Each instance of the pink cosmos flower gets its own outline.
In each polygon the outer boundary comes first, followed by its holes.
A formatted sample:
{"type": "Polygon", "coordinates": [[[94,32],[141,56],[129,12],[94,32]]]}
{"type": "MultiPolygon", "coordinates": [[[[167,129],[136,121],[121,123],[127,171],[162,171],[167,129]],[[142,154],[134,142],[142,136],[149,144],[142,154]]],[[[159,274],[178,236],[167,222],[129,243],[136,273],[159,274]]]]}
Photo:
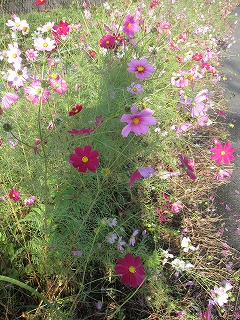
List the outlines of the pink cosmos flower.
{"type": "Polygon", "coordinates": [[[122,129],[122,133],[123,137],[127,137],[131,131],[135,133],[135,135],[147,134],[149,130],[148,126],[152,125],[156,125],[157,121],[156,118],[152,117],[152,114],[155,112],[148,108],[146,108],[139,112],[137,106],[133,106],[131,109],[132,111],[132,115],[130,114],[123,114],[121,120],[120,118],[120,122],[126,122],[129,124],[122,129]]]}
{"type": "Polygon", "coordinates": [[[182,88],[187,86],[189,85],[189,81],[187,77],[186,77],[184,72],[182,71],[177,72],[179,73],[174,74],[171,78],[170,83],[171,81],[171,85],[182,88]]]}
{"type": "Polygon", "coordinates": [[[96,150],[92,150],[92,146],[86,145],[83,149],[80,147],[75,148],[75,153],[70,155],[69,163],[73,165],[74,168],[78,168],[78,171],[84,173],[88,170],[95,172],[99,163],[99,152],[96,150]]]}
{"type": "Polygon", "coordinates": [[[123,32],[129,37],[134,36],[135,32],[137,32],[139,29],[136,21],[134,15],[130,15],[130,14],[126,16],[123,28],[123,32]]]}
{"type": "Polygon", "coordinates": [[[104,36],[100,39],[100,47],[107,49],[113,49],[115,46],[115,37],[113,35],[109,34],[104,36]]]}
{"type": "Polygon", "coordinates": [[[177,135],[182,132],[184,132],[188,130],[194,126],[190,123],[185,123],[180,125],[176,128],[176,133],[177,135]]]}
{"type": "Polygon", "coordinates": [[[156,70],[150,63],[149,65],[147,59],[143,58],[139,60],[133,59],[128,63],[129,68],[127,70],[132,73],[135,73],[137,78],[140,79],[146,78],[151,76],[151,73],[155,72],[156,70]]]}
{"type": "Polygon", "coordinates": [[[32,205],[32,203],[33,205],[36,199],[36,197],[32,195],[29,195],[28,198],[27,198],[23,200],[23,205],[28,206],[32,205]]]}
{"type": "Polygon", "coordinates": [[[218,173],[216,175],[216,179],[217,181],[222,180],[226,177],[230,178],[231,176],[230,172],[224,169],[220,169],[218,173]]]}
{"type": "Polygon", "coordinates": [[[42,51],[46,51],[48,52],[53,50],[54,48],[55,50],[56,44],[55,46],[55,41],[51,39],[48,37],[44,39],[45,38],[40,37],[35,39],[34,40],[34,46],[36,50],[42,51]]]}
{"type": "Polygon", "coordinates": [[[176,50],[180,50],[180,49],[177,43],[173,42],[174,41],[169,41],[169,43],[171,47],[171,49],[176,50]]]}
{"type": "Polygon", "coordinates": [[[31,102],[36,105],[40,103],[41,100],[44,104],[50,96],[50,90],[47,88],[44,89],[41,85],[41,81],[39,80],[33,80],[29,86],[24,87],[24,92],[28,101],[32,101],[31,102]]]}
{"type": "Polygon", "coordinates": [[[20,192],[16,189],[11,189],[9,193],[9,197],[12,201],[17,202],[20,198],[20,192]]]}
{"type": "Polygon", "coordinates": [[[230,162],[231,161],[235,159],[235,157],[231,153],[236,151],[235,149],[231,147],[231,142],[227,142],[224,146],[219,142],[217,142],[215,148],[211,148],[210,151],[214,153],[213,154],[210,159],[216,161],[217,164],[219,164],[222,162],[223,162],[228,165],[230,162]]]}
{"type": "Polygon", "coordinates": [[[169,30],[167,29],[171,28],[171,24],[169,22],[165,21],[164,21],[160,23],[160,28],[164,30],[169,30]]]}
{"type": "Polygon", "coordinates": [[[27,59],[30,61],[35,61],[38,55],[38,52],[33,49],[29,49],[27,50],[26,50],[25,54],[27,59]]]}
{"type": "Polygon", "coordinates": [[[56,36],[61,35],[65,35],[65,37],[70,30],[70,27],[68,22],[66,21],[60,20],[59,25],[54,25],[52,29],[53,35],[56,36]]]}
{"type": "Polygon", "coordinates": [[[42,5],[46,3],[46,0],[35,0],[35,4],[38,6],[42,5]]]}
{"type": "Polygon", "coordinates": [[[5,109],[6,109],[10,108],[11,104],[12,104],[18,100],[19,98],[17,94],[16,93],[8,92],[4,94],[2,98],[2,108],[5,109]]]}
{"type": "Polygon", "coordinates": [[[50,86],[53,87],[53,90],[60,94],[62,94],[66,92],[68,87],[68,86],[65,80],[64,79],[59,77],[60,78],[54,79],[56,78],[50,78],[49,83],[50,81],[50,86]]]}
{"type": "Polygon", "coordinates": [[[194,166],[194,162],[186,157],[184,157],[180,154],[179,153],[178,157],[181,162],[180,168],[181,167],[185,170],[187,174],[192,180],[196,180],[196,177],[194,173],[193,172],[194,166]]]}
{"type": "Polygon", "coordinates": [[[124,258],[119,258],[117,259],[117,263],[115,267],[115,270],[116,274],[120,274],[122,276],[121,277],[120,281],[124,284],[131,287],[137,287],[141,285],[144,280],[145,274],[144,266],[142,264],[141,258],[138,256],[134,256],[131,254],[126,254],[124,258]]]}
{"type": "Polygon", "coordinates": [[[183,208],[183,204],[182,206],[180,201],[178,201],[174,203],[171,203],[171,211],[174,213],[179,213],[183,208]]]}
{"type": "Polygon", "coordinates": [[[151,175],[149,174],[153,174],[155,173],[155,169],[150,167],[141,167],[143,168],[138,168],[132,175],[130,178],[130,180],[128,184],[129,187],[130,185],[134,184],[135,180],[137,180],[141,178],[147,178],[151,175]]]}

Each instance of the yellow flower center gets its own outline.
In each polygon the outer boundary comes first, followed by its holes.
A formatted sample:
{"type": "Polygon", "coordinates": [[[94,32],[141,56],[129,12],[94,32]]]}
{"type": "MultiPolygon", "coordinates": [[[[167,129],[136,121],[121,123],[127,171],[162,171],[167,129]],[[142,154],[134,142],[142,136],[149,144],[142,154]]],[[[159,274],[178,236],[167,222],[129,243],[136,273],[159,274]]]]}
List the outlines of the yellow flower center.
{"type": "Polygon", "coordinates": [[[17,54],[15,53],[11,56],[14,58],[18,57],[17,56],[17,54]]]}
{"type": "Polygon", "coordinates": [[[105,168],[104,170],[104,174],[110,174],[110,169],[109,168],[105,168]]]}
{"type": "Polygon", "coordinates": [[[144,71],[144,67],[142,66],[138,66],[137,69],[138,72],[143,72],[144,71]]]}
{"type": "Polygon", "coordinates": [[[48,45],[48,43],[44,42],[43,45],[43,47],[47,47],[48,45]]]}
{"type": "Polygon", "coordinates": [[[18,27],[21,25],[18,23],[16,23],[15,26],[18,27]]]}
{"type": "Polygon", "coordinates": [[[108,40],[104,43],[109,44],[111,42],[108,40]]]}
{"type": "Polygon", "coordinates": [[[223,149],[220,154],[223,155],[225,155],[225,151],[223,149]]]}
{"type": "Polygon", "coordinates": [[[55,73],[51,73],[50,76],[51,78],[56,79],[57,79],[58,75],[55,73]]]}
{"type": "Polygon", "coordinates": [[[29,29],[27,27],[23,27],[22,30],[24,32],[25,32],[29,29]]]}
{"type": "Polygon", "coordinates": [[[193,80],[193,76],[191,75],[189,75],[188,78],[188,80],[191,80],[189,81],[193,80]]]}
{"type": "Polygon", "coordinates": [[[17,196],[14,194],[12,194],[12,197],[15,198],[17,196]]]}
{"type": "Polygon", "coordinates": [[[129,22],[127,26],[130,28],[132,26],[131,22],[130,24],[129,22]]]}
{"type": "Polygon", "coordinates": [[[134,266],[130,266],[129,269],[128,269],[130,273],[135,273],[136,271],[136,270],[134,266]]]}
{"type": "Polygon", "coordinates": [[[135,117],[135,119],[134,117],[132,121],[133,123],[133,124],[137,125],[135,124],[139,124],[140,121],[139,118],[135,117]]]}
{"type": "Polygon", "coordinates": [[[88,158],[87,156],[83,156],[82,158],[82,162],[85,163],[87,163],[89,159],[88,158]]]}
{"type": "Polygon", "coordinates": [[[137,92],[138,91],[136,87],[134,87],[133,90],[135,92],[137,92]]]}

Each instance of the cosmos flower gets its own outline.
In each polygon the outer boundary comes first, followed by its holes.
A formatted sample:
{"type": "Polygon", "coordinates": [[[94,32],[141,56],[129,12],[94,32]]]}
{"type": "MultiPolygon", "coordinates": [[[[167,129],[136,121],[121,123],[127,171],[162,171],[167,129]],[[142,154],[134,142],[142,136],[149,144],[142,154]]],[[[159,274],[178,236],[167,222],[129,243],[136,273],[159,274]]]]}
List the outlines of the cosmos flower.
{"type": "Polygon", "coordinates": [[[147,134],[149,130],[148,126],[152,125],[156,125],[157,121],[156,118],[152,117],[153,112],[152,110],[148,108],[144,109],[139,112],[137,106],[134,106],[130,109],[132,110],[132,114],[123,114],[121,120],[120,118],[120,122],[126,122],[129,124],[122,129],[122,133],[123,137],[127,137],[131,131],[135,133],[135,135],[147,134]]]}
{"type": "Polygon", "coordinates": [[[149,65],[147,59],[143,58],[139,60],[135,59],[132,59],[128,64],[129,68],[127,70],[132,73],[135,73],[136,77],[139,79],[150,77],[152,73],[156,71],[156,70],[150,63],[149,65]]]}
{"type": "Polygon", "coordinates": [[[121,257],[117,259],[117,263],[115,267],[115,270],[116,274],[120,274],[121,276],[120,281],[124,284],[131,287],[137,287],[141,285],[144,280],[145,276],[145,272],[144,267],[142,264],[141,258],[139,256],[135,256],[131,254],[126,254],[124,258],[121,258],[121,257]]]}
{"type": "Polygon", "coordinates": [[[131,175],[130,180],[128,184],[129,187],[130,185],[134,184],[135,180],[137,180],[141,178],[147,178],[151,175],[149,174],[153,174],[155,173],[155,169],[154,169],[150,167],[141,167],[143,168],[139,168],[131,175]]]}
{"type": "Polygon", "coordinates": [[[130,14],[126,16],[123,28],[123,32],[129,37],[134,36],[135,32],[137,32],[139,30],[136,20],[135,21],[134,15],[130,15],[130,14]]]}
{"type": "Polygon", "coordinates": [[[193,174],[194,165],[193,161],[187,158],[188,157],[183,157],[180,153],[178,156],[178,157],[181,162],[180,168],[181,167],[186,171],[188,176],[193,180],[196,180],[196,177],[194,173],[193,174]]]}
{"type": "Polygon", "coordinates": [[[18,100],[19,98],[17,94],[16,93],[8,92],[4,94],[2,98],[2,108],[5,109],[6,109],[10,108],[11,104],[12,104],[18,100]]]}
{"type": "Polygon", "coordinates": [[[12,201],[17,202],[20,198],[20,192],[16,189],[11,189],[9,193],[9,197],[12,201]]]}
{"type": "Polygon", "coordinates": [[[76,147],[75,149],[75,153],[70,155],[69,163],[73,165],[74,168],[78,168],[78,171],[84,173],[88,170],[95,172],[97,167],[99,164],[99,158],[98,160],[99,152],[96,150],[92,150],[92,146],[86,145],[83,149],[80,147],[76,147]]]}
{"type": "Polygon", "coordinates": [[[233,149],[231,146],[231,142],[227,142],[224,146],[219,142],[217,142],[215,147],[210,149],[210,150],[213,154],[210,159],[216,161],[217,164],[219,164],[222,162],[223,162],[228,165],[230,162],[231,161],[235,159],[235,157],[231,154],[236,151],[234,147],[233,149]]]}
{"type": "Polygon", "coordinates": [[[38,6],[42,5],[46,3],[46,0],[35,0],[35,4],[38,6]]]}
{"type": "Polygon", "coordinates": [[[113,35],[109,34],[104,36],[100,39],[100,47],[107,49],[113,49],[115,46],[115,37],[113,35]]]}
{"type": "Polygon", "coordinates": [[[73,116],[80,112],[82,110],[83,106],[79,104],[76,104],[75,107],[73,107],[69,113],[69,116],[73,116]]]}

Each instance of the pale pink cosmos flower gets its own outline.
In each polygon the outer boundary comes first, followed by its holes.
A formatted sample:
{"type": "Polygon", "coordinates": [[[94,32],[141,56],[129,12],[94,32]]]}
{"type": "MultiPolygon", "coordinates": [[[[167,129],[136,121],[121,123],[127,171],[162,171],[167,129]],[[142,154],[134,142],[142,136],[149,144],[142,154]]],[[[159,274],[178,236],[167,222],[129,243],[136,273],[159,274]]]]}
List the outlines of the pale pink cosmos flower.
{"type": "Polygon", "coordinates": [[[150,77],[152,73],[156,71],[156,69],[150,64],[148,64],[148,62],[146,58],[143,58],[139,60],[133,59],[128,63],[129,68],[128,69],[127,68],[128,72],[135,73],[136,77],[139,79],[150,77]]]}
{"type": "Polygon", "coordinates": [[[216,303],[221,307],[223,307],[224,304],[228,302],[228,295],[224,287],[220,287],[216,286],[215,285],[214,290],[211,290],[212,300],[213,298],[214,303],[216,303]]]}
{"type": "Polygon", "coordinates": [[[187,86],[189,85],[189,81],[187,77],[186,77],[184,72],[180,71],[177,73],[173,74],[173,75],[170,81],[171,83],[171,85],[182,88],[187,86]]]}
{"type": "Polygon", "coordinates": [[[32,205],[32,203],[33,205],[36,199],[36,197],[32,195],[29,195],[28,198],[27,198],[23,200],[23,205],[28,206],[32,205]]]}
{"type": "Polygon", "coordinates": [[[180,201],[178,201],[176,202],[171,204],[171,211],[174,213],[179,213],[183,208],[183,204],[182,206],[180,201]]]}
{"type": "Polygon", "coordinates": [[[135,32],[137,32],[139,29],[136,21],[134,15],[130,15],[130,14],[126,16],[123,28],[123,32],[129,37],[134,36],[135,32]]]}
{"type": "Polygon", "coordinates": [[[54,50],[56,46],[55,44],[55,40],[53,40],[48,37],[44,39],[45,38],[40,37],[35,39],[34,40],[34,46],[36,50],[42,51],[46,51],[48,52],[53,50],[53,48],[54,50]]]}
{"type": "Polygon", "coordinates": [[[226,177],[230,178],[231,176],[230,172],[224,169],[220,169],[218,173],[216,175],[216,179],[217,181],[222,180],[226,177]]]}
{"type": "Polygon", "coordinates": [[[50,96],[50,90],[47,88],[43,88],[41,85],[41,81],[39,80],[33,80],[29,86],[24,87],[24,92],[28,101],[30,101],[34,104],[36,105],[40,103],[41,100],[44,104],[50,96]]]}
{"type": "Polygon", "coordinates": [[[50,78],[50,86],[53,87],[53,90],[60,94],[62,94],[66,92],[68,87],[68,86],[65,80],[64,79],[59,77],[58,79],[50,78]]]}
{"type": "Polygon", "coordinates": [[[136,241],[135,238],[138,234],[140,232],[138,230],[134,230],[134,231],[131,237],[130,236],[129,244],[133,246],[134,246],[136,241]]]}
{"type": "Polygon", "coordinates": [[[139,84],[132,82],[128,88],[127,86],[127,91],[133,94],[139,94],[143,92],[143,87],[139,84]]]}
{"type": "Polygon", "coordinates": [[[180,125],[176,128],[176,134],[179,135],[179,133],[184,132],[188,130],[194,126],[190,123],[185,123],[180,125]]]}
{"type": "Polygon", "coordinates": [[[11,30],[16,31],[16,30],[18,31],[22,31],[23,34],[27,33],[28,29],[29,29],[29,25],[27,24],[26,20],[22,20],[14,14],[13,13],[12,18],[14,20],[8,20],[8,22],[6,24],[11,30]]]}
{"type": "Polygon", "coordinates": [[[156,118],[152,117],[153,112],[152,110],[148,108],[144,109],[139,112],[137,106],[134,106],[130,109],[132,110],[132,114],[123,114],[121,120],[120,118],[120,122],[126,122],[129,124],[122,129],[122,133],[123,137],[127,137],[131,131],[136,135],[147,134],[149,130],[148,126],[154,125],[158,124],[156,118]]]}
{"type": "Polygon", "coordinates": [[[12,104],[18,100],[19,98],[17,94],[16,93],[8,92],[4,94],[2,98],[2,108],[4,109],[8,109],[11,105],[12,104]]]}
{"type": "Polygon", "coordinates": [[[25,54],[27,59],[30,61],[35,61],[38,56],[38,52],[33,49],[29,49],[27,50],[26,50],[25,54]]]}
{"type": "Polygon", "coordinates": [[[5,52],[6,56],[7,56],[8,60],[9,63],[13,64],[13,65],[15,69],[19,69],[21,66],[21,64],[22,58],[20,57],[21,53],[20,48],[19,50],[18,45],[16,42],[13,44],[8,44],[9,50],[5,52]]]}
{"type": "Polygon", "coordinates": [[[9,83],[9,85],[14,87],[17,89],[18,89],[24,85],[29,76],[28,75],[28,71],[26,67],[20,67],[19,69],[11,70],[9,68],[7,76],[7,80],[9,83]]]}
{"type": "Polygon", "coordinates": [[[131,175],[130,180],[128,184],[128,186],[132,185],[137,180],[141,178],[147,178],[151,175],[149,174],[153,174],[155,173],[155,169],[150,167],[141,167],[143,168],[139,168],[131,175]]]}
{"type": "Polygon", "coordinates": [[[41,29],[41,33],[45,33],[51,31],[52,31],[53,28],[55,23],[53,22],[48,22],[42,26],[41,29]]]}
{"type": "Polygon", "coordinates": [[[208,99],[209,95],[207,89],[201,91],[193,98],[185,97],[181,96],[180,98],[180,102],[178,105],[178,106],[182,106],[184,107],[184,111],[185,113],[188,111],[187,106],[189,109],[189,111],[192,117],[197,117],[204,116],[208,110],[208,107],[204,105],[203,101],[208,99]]]}

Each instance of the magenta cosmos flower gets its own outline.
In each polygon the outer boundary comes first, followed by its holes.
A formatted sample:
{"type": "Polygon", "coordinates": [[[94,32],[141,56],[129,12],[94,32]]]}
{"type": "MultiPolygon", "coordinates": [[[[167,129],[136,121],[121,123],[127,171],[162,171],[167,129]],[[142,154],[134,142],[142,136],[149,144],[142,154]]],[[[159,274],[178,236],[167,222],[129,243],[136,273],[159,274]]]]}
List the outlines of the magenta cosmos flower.
{"type": "Polygon", "coordinates": [[[73,116],[80,112],[82,110],[83,106],[79,104],[76,104],[75,107],[73,107],[69,113],[69,116],[73,116]]]}
{"type": "Polygon", "coordinates": [[[193,172],[194,168],[194,162],[186,157],[184,157],[180,154],[179,153],[178,157],[181,162],[180,168],[181,167],[185,170],[187,174],[192,180],[196,180],[196,176],[193,172]]]}
{"type": "Polygon", "coordinates": [[[9,193],[9,197],[12,201],[17,202],[20,198],[20,192],[16,189],[11,189],[9,193]]]}
{"type": "Polygon", "coordinates": [[[124,258],[119,258],[117,259],[117,263],[115,267],[115,271],[117,275],[118,274],[122,275],[120,281],[124,284],[131,287],[137,287],[141,285],[144,279],[146,273],[145,272],[144,267],[142,264],[141,258],[138,256],[134,256],[130,254],[126,254],[124,258]]]}
{"type": "Polygon", "coordinates": [[[127,70],[132,73],[135,73],[137,78],[140,79],[146,78],[151,76],[151,72],[152,73],[156,71],[150,63],[149,65],[147,59],[143,58],[139,60],[133,59],[128,63],[129,68],[127,70]]]}
{"type": "Polygon", "coordinates": [[[136,21],[134,17],[134,15],[127,15],[125,19],[125,20],[123,28],[123,32],[129,37],[134,36],[134,33],[138,31],[138,29],[139,29],[136,21]]]}
{"type": "Polygon", "coordinates": [[[216,161],[217,164],[219,164],[222,162],[223,162],[228,165],[230,161],[234,160],[236,158],[231,153],[236,151],[235,149],[231,147],[231,142],[227,142],[223,147],[220,142],[216,143],[216,144],[215,148],[211,148],[210,151],[214,153],[213,154],[210,159],[216,161]]]}
{"type": "Polygon", "coordinates": [[[113,49],[115,46],[115,37],[113,35],[109,34],[104,36],[100,39],[100,47],[107,49],[113,49]]]}
{"type": "Polygon", "coordinates": [[[87,145],[83,148],[79,147],[75,148],[75,153],[70,155],[69,163],[73,165],[73,167],[78,168],[79,173],[80,172],[84,172],[84,173],[88,170],[95,172],[97,167],[99,164],[99,158],[98,160],[99,152],[96,150],[92,150],[91,146],[87,145]]]}
{"type": "Polygon", "coordinates": [[[129,124],[122,129],[122,133],[123,137],[127,137],[128,135],[131,131],[135,133],[135,135],[147,134],[149,130],[148,126],[152,125],[156,125],[157,121],[156,118],[152,117],[152,114],[155,112],[148,108],[146,108],[139,112],[137,106],[134,106],[130,109],[132,110],[132,114],[123,114],[121,120],[120,118],[120,122],[126,122],[129,124]]]}

